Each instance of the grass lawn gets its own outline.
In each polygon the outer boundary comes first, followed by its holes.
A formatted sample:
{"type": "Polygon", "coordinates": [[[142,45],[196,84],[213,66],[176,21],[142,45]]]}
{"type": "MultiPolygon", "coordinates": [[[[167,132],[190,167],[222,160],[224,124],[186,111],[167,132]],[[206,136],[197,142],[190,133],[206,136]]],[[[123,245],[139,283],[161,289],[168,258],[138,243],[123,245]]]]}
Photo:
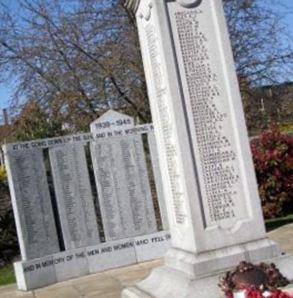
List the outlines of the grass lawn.
{"type": "Polygon", "coordinates": [[[291,214],[287,216],[274,219],[266,220],[265,223],[266,228],[267,232],[271,231],[277,228],[286,224],[293,223],[293,214],[291,214]]]}
{"type": "Polygon", "coordinates": [[[8,284],[15,283],[15,279],[13,267],[11,264],[0,269],[0,286],[6,285],[8,284]]]}
{"type": "Polygon", "coordinates": [[[285,123],[280,125],[280,130],[284,133],[293,134],[293,123],[285,123]]]}
{"type": "MultiPolygon", "coordinates": [[[[286,134],[293,134],[293,122],[289,123],[287,123],[279,124],[279,128],[281,132],[281,133],[286,134]]],[[[258,128],[254,128],[249,130],[249,136],[251,137],[255,137],[259,136],[262,132],[263,131],[260,127],[258,128]]]]}

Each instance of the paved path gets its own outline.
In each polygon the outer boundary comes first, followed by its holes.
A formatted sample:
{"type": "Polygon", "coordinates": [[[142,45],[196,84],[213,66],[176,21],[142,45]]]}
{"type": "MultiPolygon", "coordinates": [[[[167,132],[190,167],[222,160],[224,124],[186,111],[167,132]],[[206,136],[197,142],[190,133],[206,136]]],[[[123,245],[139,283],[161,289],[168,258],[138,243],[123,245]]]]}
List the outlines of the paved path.
{"type": "Polygon", "coordinates": [[[136,282],[143,279],[148,276],[152,268],[159,266],[163,264],[163,260],[157,260],[155,261],[147,262],[117,269],[108,270],[101,273],[94,274],[49,286],[45,288],[29,292],[16,291],[16,285],[12,285],[3,287],[0,287],[0,297],[3,298],[78,298],[119,298],[123,287],[131,285],[136,282]]]}
{"type": "Polygon", "coordinates": [[[280,244],[282,250],[285,252],[293,254],[293,223],[281,227],[272,231],[269,233],[268,234],[269,238],[270,238],[280,244]]]}
{"type": "MultiPolygon", "coordinates": [[[[140,280],[144,279],[154,267],[160,266],[164,262],[161,260],[155,260],[157,261],[148,262],[122,268],[110,270],[107,271],[60,283],[41,289],[30,292],[23,292],[17,291],[15,285],[0,287],[0,298],[80,298],[119,298],[123,287],[131,285],[140,280]]],[[[270,238],[280,243],[283,250],[293,254],[293,223],[282,227],[269,233],[270,238]]]]}

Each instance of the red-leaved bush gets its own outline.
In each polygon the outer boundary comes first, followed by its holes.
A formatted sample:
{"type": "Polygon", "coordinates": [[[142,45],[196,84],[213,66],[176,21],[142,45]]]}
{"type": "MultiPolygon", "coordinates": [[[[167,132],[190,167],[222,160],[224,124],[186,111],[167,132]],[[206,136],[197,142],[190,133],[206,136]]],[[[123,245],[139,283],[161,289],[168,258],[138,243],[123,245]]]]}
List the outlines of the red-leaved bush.
{"type": "Polygon", "coordinates": [[[281,133],[276,125],[272,125],[269,129],[263,132],[260,137],[252,140],[251,142],[251,146],[256,173],[259,187],[259,191],[265,218],[272,218],[284,215],[293,211],[293,140],[293,136],[281,134],[281,133]]]}

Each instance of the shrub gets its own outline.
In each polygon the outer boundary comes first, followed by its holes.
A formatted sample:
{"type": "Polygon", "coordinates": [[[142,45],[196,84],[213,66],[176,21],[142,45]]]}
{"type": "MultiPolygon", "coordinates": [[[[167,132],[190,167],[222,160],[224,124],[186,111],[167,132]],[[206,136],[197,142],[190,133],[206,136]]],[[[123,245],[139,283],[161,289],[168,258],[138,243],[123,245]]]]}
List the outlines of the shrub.
{"type": "Polygon", "coordinates": [[[5,167],[4,166],[0,166],[0,216],[5,214],[10,208],[11,210],[11,205],[9,191],[8,184],[5,167]]]}
{"type": "Polygon", "coordinates": [[[251,145],[254,163],[259,187],[259,191],[264,214],[265,218],[272,218],[285,215],[293,211],[293,204],[292,200],[293,196],[293,136],[282,134],[276,125],[272,125],[269,129],[263,132],[260,137],[251,141],[251,145]]]}
{"type": "Polygon", "coordinates": [[[4,166],[0,166],[0,215],[7,213],[5,212],[11,208],[11,206],[9,191],[7,177],[5,168],[4,166]]]}
{"type": "Polygon", "coordinates": [[[12,209],[10,199],[7,178],[5,168],[2,166],[0,166],[0,267],[5,264],[10,262],[19,252],[16,231],[12,209]]]}
{"type": "Polygon", "coordinates": [[[0,216],[0,266],[10,262],[14,259],[13,258],[19,254],[19,251],[16,231],[13,214],[12,209],[9,209],[5,214],[0,216]]]}
{"type": "Polygon", "coordinates": [[[7,179],[5,167],[0,165],[0,184],[5,184],[7,183],[7,179]]]}

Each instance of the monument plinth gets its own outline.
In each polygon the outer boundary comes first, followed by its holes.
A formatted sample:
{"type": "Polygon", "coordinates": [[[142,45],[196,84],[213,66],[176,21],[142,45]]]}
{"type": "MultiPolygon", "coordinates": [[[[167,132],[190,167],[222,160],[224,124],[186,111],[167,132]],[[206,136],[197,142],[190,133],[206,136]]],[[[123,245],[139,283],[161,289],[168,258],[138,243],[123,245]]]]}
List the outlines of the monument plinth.
{"type": "MultiPolygon", "coordinates": [[[[243,260],[254,262],[281,256],[278,245],[267,239],[262,214],[239,89],[221,0],[130,0],[125,2],[128,8],[133,10],[136,17],[149,96],[158,147],[160,165],[172,239],[172,247],[165,256],[165,267],[154,270],[150,277],[136,286],[123,291],[122,297],[219,297],[220,293],[217,288],[218,273],[234,266],[243,260]]],[[[293,269],[290,273],[293,279],[293,269]]]]}

